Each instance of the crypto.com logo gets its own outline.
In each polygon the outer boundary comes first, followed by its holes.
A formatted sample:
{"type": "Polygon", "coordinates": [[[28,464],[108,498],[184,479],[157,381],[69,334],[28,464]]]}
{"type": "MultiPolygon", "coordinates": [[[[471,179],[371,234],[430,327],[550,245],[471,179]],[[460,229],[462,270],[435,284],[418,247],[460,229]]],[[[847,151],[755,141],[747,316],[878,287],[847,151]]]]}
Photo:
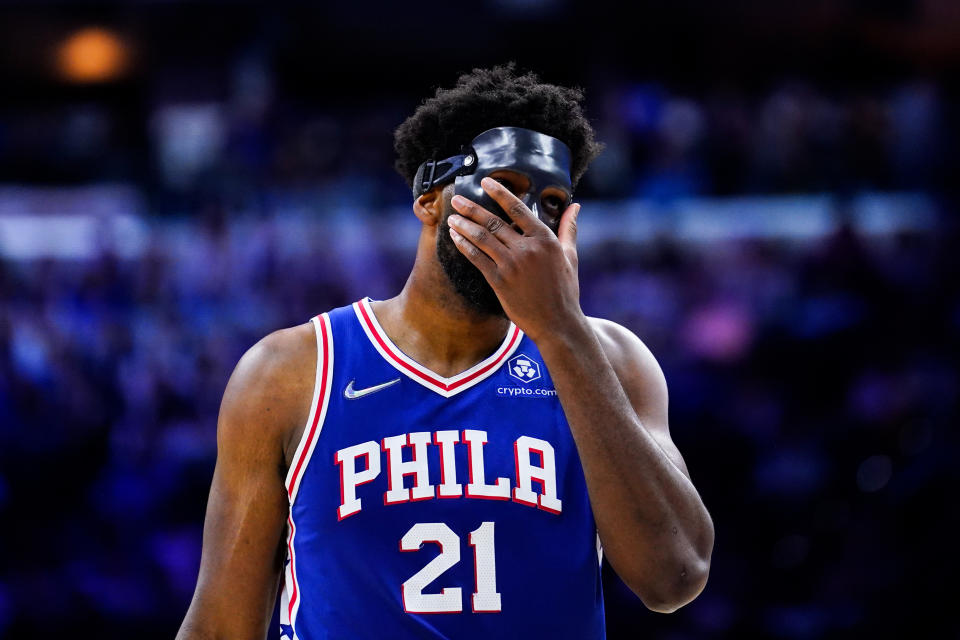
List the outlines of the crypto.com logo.
{"type": "Polygon", "coordinates": [[[541,378],[541,374],[539,364],[531,358],[523,354],[519,354],[508,361],[508,370],[510,375],[524,383],[528,383],[541,378]]]}

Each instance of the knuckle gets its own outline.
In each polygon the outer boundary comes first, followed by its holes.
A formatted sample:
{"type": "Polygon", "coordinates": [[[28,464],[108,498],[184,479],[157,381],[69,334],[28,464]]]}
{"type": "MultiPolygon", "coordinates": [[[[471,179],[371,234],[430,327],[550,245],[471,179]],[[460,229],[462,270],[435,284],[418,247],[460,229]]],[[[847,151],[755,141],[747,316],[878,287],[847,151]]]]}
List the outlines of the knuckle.
{"type": "Polygon", "coordinates": [[[486,228],[491,234],[495,234],[503,228],[505,224],[503,220],[496,216],[491,216],[486,223],[486,228]]]}
{"type": "Polygon", "coordinates": [[[476,242],[482,243],[487,239],[488,233],[485,228],[479,227],[471,231],[471,238],[476,242]]]}
{"type": "Polygon", "coordinates": [[[508,211],[512,216],[517,217],[521,217],[526,215],[526,205],[523,204],[523,202],[518,201],[513,203],[509,206],[508,211]]]}

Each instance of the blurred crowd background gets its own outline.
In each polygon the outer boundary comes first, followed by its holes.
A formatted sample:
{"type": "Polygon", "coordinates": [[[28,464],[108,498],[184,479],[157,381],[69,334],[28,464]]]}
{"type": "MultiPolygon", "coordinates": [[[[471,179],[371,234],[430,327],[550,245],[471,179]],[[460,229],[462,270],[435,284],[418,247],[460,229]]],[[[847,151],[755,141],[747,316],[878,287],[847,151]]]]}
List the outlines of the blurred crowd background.
{"type": "Polygon", "coordinates": [[[649,613],[607,569],[605,591],[610,639],[958,637],[949,584],[958,565],[950,540],[956,534],[958,345],[960,276],[957,254],[957,72],[960,68],[960,6],[949,0],[638,3],[629,11],[616,3],[566,0],[485,0],[472,6],[394,3],[334,6],[159,2],[0,5],[0,637],[173,638],[196,581],[205,501],[215,459],[215,426],[220,397],[237,358],[261,336],[366,295],[382,299],[399,291],[412,264],[417,230],[406,185],[392,169],[392,131],[436,86],[450,86],[458,71],[513,60],[552,81],[584,87],[588,114],[607,148],[581,183],[581,283],[584,310],[631,327],[657,354],[671,389],[671,431],[715,520],[717,535],[711,580],[699,599],[670,617],[649,613]]]}

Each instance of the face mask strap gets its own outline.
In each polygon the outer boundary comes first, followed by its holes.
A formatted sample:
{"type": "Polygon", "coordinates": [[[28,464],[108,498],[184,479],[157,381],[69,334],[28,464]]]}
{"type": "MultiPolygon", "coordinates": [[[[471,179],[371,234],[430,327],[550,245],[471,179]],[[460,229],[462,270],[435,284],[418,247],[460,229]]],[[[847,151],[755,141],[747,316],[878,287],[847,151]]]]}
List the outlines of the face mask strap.
{"type": "Polygon", "coordinates": [[[444,185],[454,180],[457,176],[470,175],[475,171],[477,164],[477,157],[473,149],[465,149],[466,153],[450,157],[443,160],[429,160],[420,165],[414,178],[412,190],[414,199],[429,191],[436,186],[444,185]]]}

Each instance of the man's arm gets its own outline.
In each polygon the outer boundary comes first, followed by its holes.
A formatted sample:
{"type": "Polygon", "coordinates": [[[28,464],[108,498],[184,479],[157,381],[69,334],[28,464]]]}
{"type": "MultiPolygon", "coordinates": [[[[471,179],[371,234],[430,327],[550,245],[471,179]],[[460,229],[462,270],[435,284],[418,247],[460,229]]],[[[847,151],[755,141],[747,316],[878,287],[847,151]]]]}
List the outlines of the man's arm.
{"type": "Polygon", "coordinates": [[[485,209],[458,195],[450,200],[458,214],[449,216],[450,234],[459,250],[481,271],[497,295],[508,317],[535,341],[553,380],[581,459],[594,516],[607,558],[620,577],[653,611],[671,612],[695,598],[706,584],[713,542],[713,524],[666,429],[667,397],[663,374],[650,353],[635,336],[611,323],[593,326],[580,309],[576,245],[576,219],[581,205],[573,204],[562,214],[557,237],[517,197],[496,181],[485,177],[482,188],[508,213],[519,232],[485,209]]]}
{"type": "Polygon", "coordinates": [[[672,612],[695,598],[706,584],[714,533],[711,519],[688,475],[682,456],[670,438],[667,417],[667,389],[663,374],[654,357],[634,334],[614,323],[593,319],[576,329],[572,328],[541,339],[537,344],[553,380],[576,443],[587,482],[592,507],[606,558],[622,579],[653,611],[672,612]]]}
{"type": "Polygon", "coordinates": [[[288,505],[284,482],[291,447],[296,448],[295,435],[305,422],[314,383],[316,348],[313,328],[309,324],[271,334],[245,353],[230,378],[222,402],[217,430],[218,455],[205,518],[201,564],[195,594],[180,630],[177,640],[264,639],[273,611],[283,563],[283,541],[288,505]]]}

